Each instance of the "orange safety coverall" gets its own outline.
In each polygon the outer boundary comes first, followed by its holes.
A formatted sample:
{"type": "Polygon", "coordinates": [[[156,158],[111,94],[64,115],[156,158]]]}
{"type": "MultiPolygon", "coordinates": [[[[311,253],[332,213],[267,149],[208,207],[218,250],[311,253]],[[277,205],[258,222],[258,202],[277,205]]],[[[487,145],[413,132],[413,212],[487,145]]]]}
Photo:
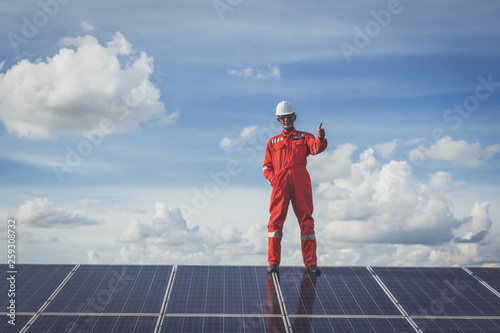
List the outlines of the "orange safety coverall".
{"type": "Polygon", "coordinates": [[[327,148],[327,140],[316,138],[310,133],[294,130],[287,136],[284,132],[270,139],[267,144],[263,169],[264,177],[271,182],[272,188],[270,203],[270,218],[268,226],[268,263],[280,265],[281,255],[281,242],[283,225],[287,215],[290,199],[301,230],[301,246],[304,266],[317,265],[316,244],[314,229],[312,190],[310,177],[306,167],[308,154],[317,155],[327,148]]]}

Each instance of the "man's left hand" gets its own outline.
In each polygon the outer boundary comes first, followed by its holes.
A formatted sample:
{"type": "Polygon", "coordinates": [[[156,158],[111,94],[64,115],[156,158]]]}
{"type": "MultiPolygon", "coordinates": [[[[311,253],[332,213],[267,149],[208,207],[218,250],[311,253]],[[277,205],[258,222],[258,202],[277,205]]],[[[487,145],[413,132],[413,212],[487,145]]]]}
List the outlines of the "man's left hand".
{"type": "Polygon", "coordinates": [[[319,139],[323,139],[325,136],[325,131],[322,127],[322,123],[320,123],[317,130],[318,136],[319,139]]]}

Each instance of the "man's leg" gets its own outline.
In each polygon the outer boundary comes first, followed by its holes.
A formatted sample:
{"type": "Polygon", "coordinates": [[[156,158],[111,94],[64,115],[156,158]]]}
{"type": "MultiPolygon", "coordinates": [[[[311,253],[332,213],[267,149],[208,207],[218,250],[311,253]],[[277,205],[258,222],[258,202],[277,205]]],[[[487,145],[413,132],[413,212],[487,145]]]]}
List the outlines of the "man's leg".
{"type": "Polygon", "coordinates": [[[287,184],[279,184],[274,184],[271,195],[270,206],[270,218],[268,226],[268,261],[269,265],[275,264],[279,266],[281,257],[281,242],[283,226],[284,222],[286,219],[290,198],[290,194],[286,185],[287,184]]]}
{"type": "Polygon", "coordinates": [[[295,214],[297,217],[301,232],[301,246],[304,264],[306,267],[312,265],[317,265],[317,260],[316,249],[317,247],[314,228],[314,220],[312,216],[313,208],[312,190],[310,178],[306,170],[298,170],[294,175],[294,187],[291,199],[295,214]]]}

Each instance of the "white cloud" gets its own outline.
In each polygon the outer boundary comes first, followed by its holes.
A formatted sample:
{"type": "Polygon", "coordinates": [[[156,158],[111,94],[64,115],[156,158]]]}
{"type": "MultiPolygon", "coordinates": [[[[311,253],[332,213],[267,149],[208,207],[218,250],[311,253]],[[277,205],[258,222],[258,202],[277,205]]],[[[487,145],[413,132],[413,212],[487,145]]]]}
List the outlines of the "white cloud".
{"type": "Polygon", "coordinates": [[[452,183],[452,176],[449,172],[439,171],[434,173],[430,174],[429,185],[432,189],[437,190],[443,189],[447,191],[447,192],[451,192],[463,188],[468,184],[464,181],[460,181],[452,183]]]}
{"type": "Polygon", "coordinates": [[[476,203],[473,208],[471,212],[471,216],[465,219],[466,223],[461,230],[465,231],[465,235],[460,237],[455,241],[462,243],[476,243],[482,241],[490,231],[492,224],[492,222],[489,216],[489,202],[485,202],[481,203],[476,203]]]}
{"type": "Polygon", "coordinates": [[[255,125],[251,125],[253,126],[245,127],[239,135],[235,138],[224,137],[220,142],[219,144],[221,148],[228,152],[232,151],[234,148],[240,144],[245,142],[256,136],[259,131],[259,127],[255,125]]]}
{"type": "Polygon", "coordinates": [[[169,114],[162,114],[160,118],[155,121],[155,124],[161,127],[164,127],[176,124],[180,114],[179,111],[176,111],[169,114]]]}
{"type": "Polygon", "coordinates": [[[391,158],[394,151],[397,147],[400,141],[399,139],[395,139],[389,142],[377,145],[374,147],[378,154],[382,157],[386,159],[390,159],[391,158]]]}
{"type": "Polygon", "coordinates": [[[91,24],[85,21],[83,21],[80,26],[84,30],[82,31],[89,32],[90,32],[94,31],[95,27],[91,24]]]}
{"type": "Polygon", "coordinates": [[[16,216],[22,223],[31,226],[43,228],[56,228],[60,227],[71,228],[75,227],[100,224],[100,222],[94,219],[59,208],[55,207],[54,203],[45,198],[43,199],[37,198],[32,201],[28,200],[25,204],[19,206],[16,216]]]}
{"type": "Polygon", "coordinates": [[[281,74],[280,70],[278,66],[274,66],[268,65],[267,67],[255,68],[251,68],[251,67],[240,70],[230,69],[226,71],[228,75],[246,78],[258,80],[264,80],[270,78],[278,80],[281,74]]]}
{"type": "Polygon", "coordinates": [[[149,79],[153,69],[153,59],[143,52],[136,55],[132,50],[132,46],[121,33],[117,32],[111,41],[102,47],[94,36],[88,36],[62,39],[60,52],[49,59],[32,62],[26,59],[20,61],[4,74],[0,74],[0,117],[9,132],[21,137],[33,139],[42,139],[55,138],[62,132],[73,132],[82,134],[99,130],[105,135],[115,132],[123,132],[133,130],[141,123],[153,118],[165,117],[164,104],[159,100],[160,92],[149,79]],[[107,122],[103,128],[103,121],[107,122]]]}
{"type": "Polygon", "coordinates": [[[487,161],[500,151],[500,144],[491,145],[483,149],[480,143],[468,143],[464,140],[454,141],[449,136],[445,136],[438,141],[428,147],[424,146],[417,147],[409,152],[410,160],[417,161],[424,159],[439,160],[449,161],[454,164],[473,167],[485,164],[487,161]]]}
{"type": "Polygon", "coordinates": [[[93,250],[89,252],[87,258],[87,264],[101,264],[103,263],[101,258],[99,254],[94,250],[93,250]]]}
{"type": "Polygon", "coordinates": [[[359,162],[352,164],[350,173],[348,177],[334,179],[331,183],[320,184],[315,195],[317,199],[315,206],[326,207],[322,217],[328,221],[322,232],[326,234],[327,240],[333,242],[408,244],[418,244],[427,245],[448,243],[455,238],[454,231],[462,225],[472,224],[466,220],[460,220],[452,216],[451,211],[452,204],[444,197],[427,185],[422,183],[415,178],[406,162],[392,161],[380,167],[374,157],[372,148],[361,153],[359,162]]]}
{"type": "Polygon", "coordinates": [[[452,175],[448,172],[439,171],[430,175],[429,185],[433,187],[434,188],[442,188],[446,187],[450,183],[452,179],[452,175]]]}
{"type": "Polygon", "coordinates": [[[347,177],[350,175],[352,162],[351,156],[358,147],[354,144],[347,143],[337,146],[333,152],[325,151],[318,155],[308,158],[308,168],[313,182],[318,183],[324,182],[335,179],[347,177]]]}
{"type": "Polygon", "coordinates": [[[143,222],[133,219],[121,233],[118,241],[124,244],[116,261],[122,263],[161,263],[204,264],[217,264],[222,262],[226,264],[241,264],[241,262],[254,262],[260,258],[260,262],[265,261],[267,250],[267,230],[265,222],[244,227],[243,231],[235,224],[225,221],[216,234],[211,227],[197,225],[190,228],[178,208],[166,206],[158,202],[155,206],[156,212],[151,221],[143,222]]]}
{"type": "Polygon", "coordinates": [[[156,212],[152,220],[145,223],[133,219],[129,224],[122,232],[119,238],[119,242],[126,243],[120,252],[119,262],[150,263],[184,263],[188,262],[195,263],[202,263],[206,262],[213,252],[213,238],[212,231],[205,227],[196,226],[192,228],[188,227],[186,222],[182,216],[180,210],[176,208],[168,207],[161,203],[155,204],[156,212]]]}

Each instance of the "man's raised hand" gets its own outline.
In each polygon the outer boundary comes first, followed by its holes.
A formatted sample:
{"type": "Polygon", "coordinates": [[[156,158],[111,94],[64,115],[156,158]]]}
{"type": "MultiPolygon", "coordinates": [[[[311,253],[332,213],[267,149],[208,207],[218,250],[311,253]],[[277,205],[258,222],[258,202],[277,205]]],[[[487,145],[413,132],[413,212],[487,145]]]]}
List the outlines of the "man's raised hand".
{"type": "Polygon", "coordinates": [[[322,127],[322,123],[320,123],[317,130],[318,136],[319,139],[323,139],[325,136],[325,131],[322,127]]]}

